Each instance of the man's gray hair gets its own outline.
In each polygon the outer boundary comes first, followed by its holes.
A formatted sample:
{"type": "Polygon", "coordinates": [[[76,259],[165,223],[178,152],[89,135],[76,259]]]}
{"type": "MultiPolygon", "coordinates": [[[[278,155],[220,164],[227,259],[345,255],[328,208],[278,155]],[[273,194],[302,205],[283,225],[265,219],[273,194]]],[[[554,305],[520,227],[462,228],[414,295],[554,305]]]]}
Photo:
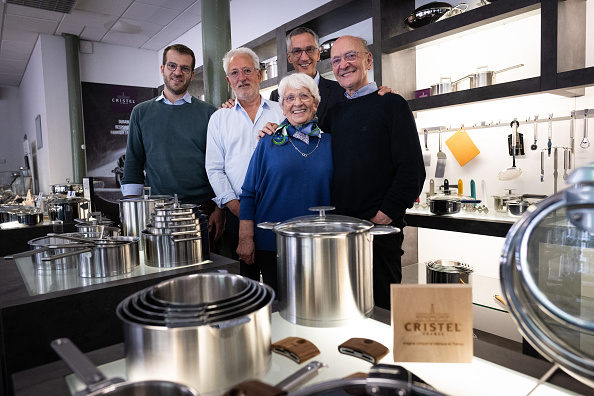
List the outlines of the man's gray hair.
{"type": "Polygon", "coordinates": [[[248,48],[244,47],[239,47],[231,50],[226,53],[223,59],[223,67],[226,74],[228,73],[228,66],[230,61],[232,57],[243,54],[250,56],[254,62],[254,66],[256,69],[260,69],[260,63],[258,55],[252,50],[248,48]]]}
{"type": "Polygon", "coordinates": [[[294,73],[283,78],[280,82],[278,87],[279,101],[282,106],[284,99],[284,93],[286,88],[290,87],[294,89],[307,88],[314,97],[315,102],[319,104],[320,100],[321,100],[318,87],[314,80],[306,74],[302,73],[294,73]]]}
{"type": "Polygon", "coordinates": [[[316,48],[319,48],[319,38],[317,34],[312,30],[308,28],[304,27],[298,27],[291,31],[286,37],[286,44],[287,52],[291,51],[289,49],[291,45],[291,38],[298,35],[307,33],[312,35],[314,39],[316,48]]]}

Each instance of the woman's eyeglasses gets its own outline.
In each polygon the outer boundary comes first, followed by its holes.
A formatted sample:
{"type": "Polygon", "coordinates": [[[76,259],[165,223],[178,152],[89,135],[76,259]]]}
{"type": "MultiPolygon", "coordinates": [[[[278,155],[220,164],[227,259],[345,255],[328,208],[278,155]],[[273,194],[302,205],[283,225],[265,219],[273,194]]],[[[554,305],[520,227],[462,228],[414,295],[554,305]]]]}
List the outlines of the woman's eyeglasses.
{"type": "Polygon", "coordinates": [[[313,96],[311,94],[301,93],[298,95],[291,94],[284,97],[284,101],[288,103],[289,104],[293,104],[296,100],[298,98],[304,103],[309,101],[312,100],[313,96]]]}

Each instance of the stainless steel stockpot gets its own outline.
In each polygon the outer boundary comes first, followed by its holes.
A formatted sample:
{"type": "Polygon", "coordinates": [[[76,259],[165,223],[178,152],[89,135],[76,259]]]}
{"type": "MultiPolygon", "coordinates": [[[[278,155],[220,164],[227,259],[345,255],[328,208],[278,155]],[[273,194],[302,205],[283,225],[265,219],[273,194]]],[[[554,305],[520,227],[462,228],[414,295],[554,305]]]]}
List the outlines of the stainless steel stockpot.
{"type": "Polygon", "coordinates": [[[65,223],[73,223],[77,219],[87,217],[89,210],[88,200],[81,197],[65,197],[61,198],[53,198],[48,200],[46,204],[49,220],[54,221],[59,220],[65,223]]]}
{"type": "MultiPolygon", "coordinates": [[[[150,222],[151,214],[157,204],[164,204],[173,202],[173,196],[150,196],[150,188],[145,188],[146,195],[142,197],[130,198],[124,198],[119,201],[120,217],[122,231],[122,235],[127,236],[141,236],[143,231],[150,222]]],[[[142,237],[139,242],[139,249],[144,250],[144,242],[142,237]]]]}
{"type": "MultiPolygon", "coordinates": [[[[135,296],[129,296],[118,305],[117,314],[124,324],[124,335],[126,355],[125,361],[128,379],[132,381],[153,380],[169,380],[185,384],[199,389],[201,394],[221,394],[227,388],[249,379],[262,378],[269,369],[271,362],[271,304],[274,298],[274,291],[267,285],[255,282],[265,293],[265,298],[249,311],[239,310],[235,315],[229,314],[226,320],[208,321],[201,325],[185,325],[178,323],[173,327],[140,323],[125,312],[135,296]]],[[[230,275],[217,273],[203,273],[192,276],[198,286],[206,284],[220,284],[219,277],[230,275]]],[[[207,299],[201,302],[194,295],[190,300],[198,304],[212,302],[209,295],[203,295],[207,299]]],[[[233,298],[237,291],[232,289],[228,295],[220,294],[221,299],[233,298]]]]}
{"type": "Polygon", "coordinates": [[[278,267],[278,287],[280,314],[284,319],[296,324],[317,327],[328,327],[343,326],[355,320],[369,316],[374,306],[373,296],[372,245],[374,235],[400,232],[399,228],[387,226],[375,226],[371,222],[350,217],[335,215],[326,215],[324,211],[335,209],[331,207],[316,207],[309,210],[319,210],[319,215],[297,217],[278,224],[270,223],[259,223],[259,227],[273,230],[276,234],[278,267]]]}
{"type": "Polygon", "coordinates": [[[427,283],[471,284],[472,282],[472,274],[473,270],[471,266],[465,263],[459,261],[446,259],[438,259],[440,260],[431,261],[426,263],[426,275],[427,283]]]}

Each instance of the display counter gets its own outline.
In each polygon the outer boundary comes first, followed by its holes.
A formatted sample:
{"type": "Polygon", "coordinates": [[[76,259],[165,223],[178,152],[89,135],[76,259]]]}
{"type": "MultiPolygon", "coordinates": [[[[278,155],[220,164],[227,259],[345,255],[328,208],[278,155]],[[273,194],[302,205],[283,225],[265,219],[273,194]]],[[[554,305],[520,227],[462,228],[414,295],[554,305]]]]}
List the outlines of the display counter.
{"type": "Polygon", "coordinates": [[[3,379],[2,388],[8,395],[12,384],[7,380],[14,373],[55,360],[55,353],[48,347],[51,340],[60,337],[69,337],[84,351],[94,350],[123,342],[123,331],[120,320],[116,316],[116,307],[124,298],[137,291],[169,278],[198,272],[225,271],[232,273],[239,273],[239,263],[234,260],[211,253],[210,260],[200,264],[168,269],[147,268],[143,263],[132,273],[115,277],[94,279],[77,277],[75,268],[62,271],[36,272],[31,269],[32,265],[31,258],[20,258],[16,260],[3,260],[0,264],[0,331],[1,339],[0,360],[2,367],[3,379]]]}
{"type": "Polygon", "coordinates": [[[405,217],[408,226],[412,226],[422,228],[468,233],[480,235],[500,237],[505,237],[507,233],[517,218],[511,216],[506,213],[498,212],[491,208],[488,213],[473,211],[468,211],[462,210],[458,213],[454,214],[438,215],[431,213],[430,208],[424,208],[420,207],[407,209],[405,217]]]}
{"type": "MultiPolygon", "coordinates": [[[[456,364],[450,363],[403,363],[395,362],[391,351],[380,363],[398,364],[412,372],[443,393],[456,396],[473,395],[526,395],[536,384],[538,379],[552,367],[552,363],[529,357],[475,338],[473,363],[456,364]]],[[[317,328],[294,325],[281,318],[278,313],[272,313],[272,341],[275,342],[291,335],[308,339],[318,347],[320,354],[307,361],[298,364],[284,356],[273,353],[271,367],[262,381],[273,386],[314,359],[328,365],[315,377],[308,384],[342,378],[356,372],[368,372],[372,365],[367,361],[338,353],[338,345],[352,337],[370,338],[383,344],[392,350],[392,330],[389,324],[390,319],[387,311],[376,308],[373,318],[361,320],[353,325],[335,328],[317,328]]],[[[49,396],[67,395],[83,388],[82,384],[62,361],[53,363],[18,373],[13,376],[16,396],[42,395],[49,396]]],[[[119,344],[87,354],[90,358],[108,378],[119,377],[126,379],[123,344],[119,344]]],[[[536,389],[534,396],[577,394],[591,394],[593,390],[559,370],[547,382],[536,389]]]]}

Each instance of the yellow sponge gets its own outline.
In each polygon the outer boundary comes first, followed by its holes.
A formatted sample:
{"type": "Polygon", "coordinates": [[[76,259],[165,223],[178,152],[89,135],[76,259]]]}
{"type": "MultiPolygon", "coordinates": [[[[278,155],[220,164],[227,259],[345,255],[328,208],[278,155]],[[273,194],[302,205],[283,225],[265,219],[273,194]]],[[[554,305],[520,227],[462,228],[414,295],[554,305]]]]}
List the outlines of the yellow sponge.
{"type": "Polygon", "coordinates": [[[445,141],[446,144],[458,162],[460,166],[463,166],[479,154],[480,152],[469,136],[467,132],[462,128],[445,141]]]}

